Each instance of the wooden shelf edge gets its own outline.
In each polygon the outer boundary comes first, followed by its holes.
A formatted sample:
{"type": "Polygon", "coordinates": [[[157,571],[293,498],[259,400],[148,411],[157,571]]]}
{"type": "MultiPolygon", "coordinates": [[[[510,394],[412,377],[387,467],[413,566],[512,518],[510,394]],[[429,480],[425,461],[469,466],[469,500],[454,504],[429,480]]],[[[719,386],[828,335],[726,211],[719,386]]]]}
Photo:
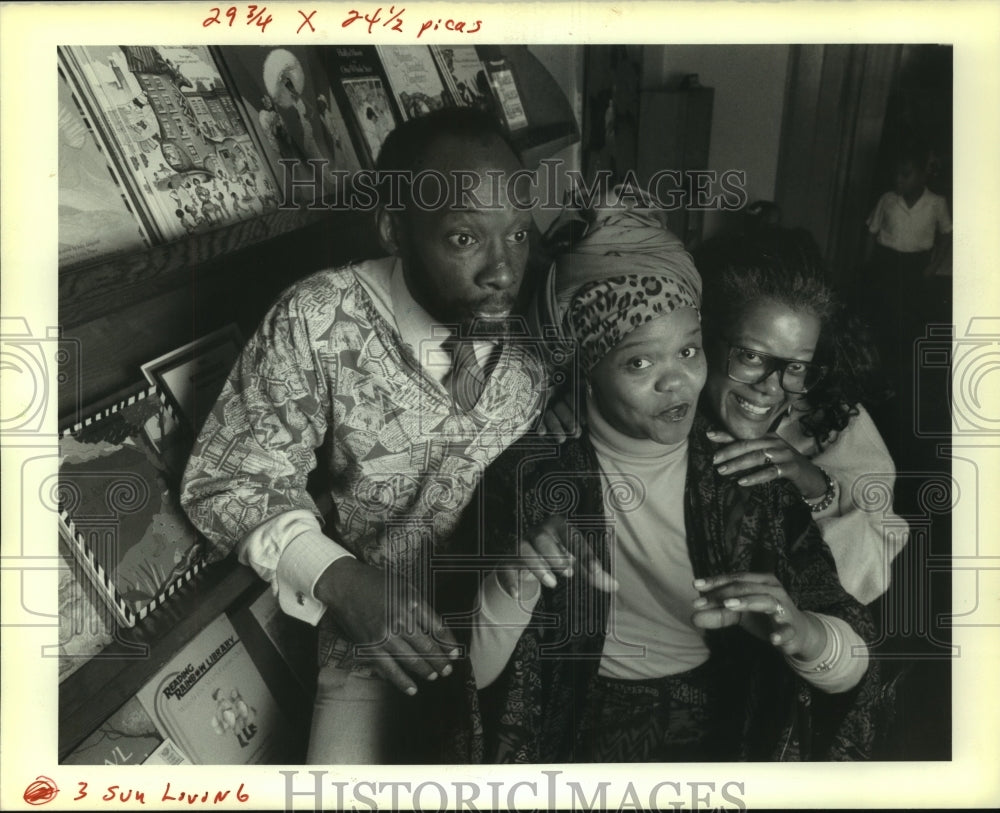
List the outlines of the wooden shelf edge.
{"type": "Polygon", "coordinates": [[[230,560],[206,567],[166,603],[133,629],[120,629],[120,638],[59,685],[59,729],[58,752],[60,761],[122,705],[137,693],[174,654],[191,640],[211,621],[248,593],[262,591],[267,585],[251,570],[230,560]],[[136,654],[136,647],[146,648],[144,654],[136,654]]]}

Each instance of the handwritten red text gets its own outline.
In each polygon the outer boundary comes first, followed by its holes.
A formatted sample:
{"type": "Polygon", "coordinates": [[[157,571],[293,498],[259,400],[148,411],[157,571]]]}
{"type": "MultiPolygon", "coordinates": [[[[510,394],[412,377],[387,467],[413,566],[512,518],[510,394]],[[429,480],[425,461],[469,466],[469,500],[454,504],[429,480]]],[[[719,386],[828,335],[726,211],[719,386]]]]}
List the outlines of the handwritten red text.
{"type": "Polygon", "coordinates": [[[436,21],[432,19],[422,23],[417,34],[418,39],[426,30],[436,31],[443,27],[448,31],[469,34],[474,34],[480,31],[482,27],[482,20],[477,20],[469,22],[462,20],[438,18],[436,21]]]}
{"type": "MultiPolygon", "coordinates": [[[[250,4],[245,7],[245,25],[256,25],[264,33],[267,27],[272,21],[272,15],[267,12],[267,7],[250,4]]],[[[203,27],[207,28],[214,24],[222,24],[221,17],[223,13],[220,7],[212,7],[209,16],[204,19],[202,23],[203,27]]],[[[224,13],[229,21],[227,26],[231,28],[238,19],[243,19],[240,8],[234,6],[229,6],[224,13]]]]}
{"type": "Polygon", "coordinates": [[[348,10],[348,17],[341,23],[343,29],[360,20],[367,23],[368,32],[372,33],[376,26],[397,32],[403,32],[403,15],[405,7],[398,9],[393,4],[383,16],[383,7],[378,7],[372,12],[363,14],[355,9],[348,10]]]}

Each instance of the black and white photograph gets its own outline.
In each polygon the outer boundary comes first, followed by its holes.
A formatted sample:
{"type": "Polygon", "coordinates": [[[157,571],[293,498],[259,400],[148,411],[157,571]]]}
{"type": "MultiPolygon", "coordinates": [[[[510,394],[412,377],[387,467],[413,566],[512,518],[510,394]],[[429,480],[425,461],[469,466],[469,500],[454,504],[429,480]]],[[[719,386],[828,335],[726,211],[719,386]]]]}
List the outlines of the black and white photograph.
{"type": "Polygon", "coordinates": [[[665,809],[997,807],[1000,706],[988,688],[1000,663],[998,549],[991,533],[1000,451],[998,246],[989,180],[999,176],[1000,4],[965,2],[901,3],[574,3],[362,6],[64,4],[63,12],[2,3],[2,357],[4,741],[3,809],[103,809],[665,809]],[[273,52],[309,67],[294,96],[337,121],[354,165],[318,150],[269,151],[241,72],[273,52]],[[170,476],[151,477],[114,463],[163,409],[171,415],[170,476]],[[16,82],[16,55],[31,62],[32,88],[16,82]],[[187,224],[183,190],[206,216],[187,224]],[[475,94],[462,93],[456,53],[475,94]]]}

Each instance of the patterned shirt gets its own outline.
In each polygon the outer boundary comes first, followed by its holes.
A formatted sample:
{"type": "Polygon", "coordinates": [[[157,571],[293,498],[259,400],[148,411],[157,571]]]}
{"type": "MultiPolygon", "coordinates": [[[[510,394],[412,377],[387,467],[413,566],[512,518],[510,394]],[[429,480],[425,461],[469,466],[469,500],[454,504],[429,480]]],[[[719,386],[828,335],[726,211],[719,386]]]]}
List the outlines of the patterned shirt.
{"type": "MultiPolygon", "coordinates": [[[[322,514],[306,489],[307,476],[317,466],[317,449],[323,462],[324,490],[334,506],[326,518],[325,534],[372,566],[392,567],[419,587],[426,587],[426,554],[442,549],[472,495],[484,468],[527,429],[539,414],[546,385],[545,371],[530,341],[513,338],[503,343],[479,401],[468,413],[460,410],[442,385],[439,376],[418,363],[427,348],[414,348],[403,340],[390,306],[399,263],[390,258],[315,273],[286,291],[268,314],[241,354],[195,445],[182,486],[182,505],[214,547],[213,558],[222,558],[261,525],[284,515],[322,514]]],[[[427,339],[438,347],[447,330],[427,339]]]]}

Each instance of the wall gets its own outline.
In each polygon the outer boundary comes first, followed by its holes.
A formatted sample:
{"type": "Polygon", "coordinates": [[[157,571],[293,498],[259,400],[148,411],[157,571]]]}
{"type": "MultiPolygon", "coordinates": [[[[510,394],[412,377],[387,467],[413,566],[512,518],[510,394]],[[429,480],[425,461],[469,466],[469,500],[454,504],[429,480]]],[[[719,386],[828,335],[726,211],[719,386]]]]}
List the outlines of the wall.
{"type": "MultiPolygon", "coordinates": [[[[582,128],[583,112],[583,70],[584,50],[582,46],[568,45],[531,45],[528,49],[551,75],[565,95],[578,128],[582,128]]],[[[550,191],[544,181],[549,177],[545,174],[540,175],[539,197],[543,200],[562,200],[569,186],[564,169],[581,169],[581,141],[577,140],[547,157],[560,162],[560,169],[555,179],[555,191],[550,191]]],[[[558,215],[556,211],[536,211],[532,213],[540,231],[544,232],[558,215]]]]}
{"type": "MultiPolygon", "coordinates": [[[[643,47],[643,89],[662,89],[676,86],[685,75],[696,73],[702,85],[715,89],[713,119],[708,168],[721,172],[728,169],[737,169],[746,171],[749,200],[774,200],[779,154],[789,50],[788,45],[659,45],[643,47]]],[[[725,224],[725,213],[707,212],[704,237],[709,237],[725,224]]]]}

